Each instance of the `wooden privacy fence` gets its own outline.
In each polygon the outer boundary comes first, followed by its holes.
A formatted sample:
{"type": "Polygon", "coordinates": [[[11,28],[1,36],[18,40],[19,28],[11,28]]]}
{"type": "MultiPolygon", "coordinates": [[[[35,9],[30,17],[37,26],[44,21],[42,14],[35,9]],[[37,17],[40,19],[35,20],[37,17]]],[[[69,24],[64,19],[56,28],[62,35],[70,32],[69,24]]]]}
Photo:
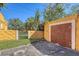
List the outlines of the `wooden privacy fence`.
{"type": "Polygon", "coordinates": [[[18,41],[18,31],[16,30],[0,30],[0,40],[16,40],[17,39],[18,41]]]}
{"type": "Polygon", "coordinates": [[[28,38],[31,39],[43,39],[44,37],[44,32],[42,31],[28,31],[28,38]]]}

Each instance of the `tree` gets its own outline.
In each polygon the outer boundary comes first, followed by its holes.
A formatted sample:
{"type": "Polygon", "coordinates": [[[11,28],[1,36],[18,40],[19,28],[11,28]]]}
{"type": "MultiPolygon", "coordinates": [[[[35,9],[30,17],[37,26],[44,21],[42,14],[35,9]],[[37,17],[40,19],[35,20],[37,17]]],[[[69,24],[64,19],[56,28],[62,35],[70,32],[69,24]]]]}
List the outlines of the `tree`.
{"type": "Polygon", "coordinates": [[[79,13],[79,4],[75,5],[74,4],[71,8],[71,13],[69,14],[74,14],[79,13]]]}
{"type": "Polygon", "coordinates": [[[39,10],[36,10],[35,15],[35,21],[34,19],[35,25],[35,30],[39,30],[40,18],[40,14],[39,10]]]}
{"type": "Polygon", "coordinates": [[[40,14],[39,10],[36,10],[35,15],[34,17],[31,17],[27,19],[25,26],[27,30],[39,30],[40,20],[40,14]]]}
{"type": "Polygon", "coordinates": [[[29,17],[31,18],[28,18],[25,24],[26,29],[29,30],[34,30],[34,17],[29,17]]]}
{"type": "Polygon", "coordinates": [[[55,20],[64,16],[65,13],[64,12],[63,4],[59,4],[57,3],[55,4],[49,4],[47,8],[45,9],[44,14],[44,20],[45,22],[55,20]]]}
{"type": "Polygon", "coordinates": [[[6,7],[6,4],[4,3],[0,3],[0,12],[1,10],[1,9],[6,7]]]}
{"type": "Polygon", "coordinates": [[[0,7],[4,7],[4,3],[0,3],[0,7]]]}
{"type": "Polygon", "coordinates": [[[38,26],[40,31],[44,31],[44,22],[42,21],[41,20],[39,26],[38,26]]]}
{"type": "Polygon", "coordinates": [[[9,19],[9,29],[12,29],[19,30],[23,29],[24,25],[23,27],[23,23],[20,19],[19,21],[19,18],[15,18],[17,19],[9,19]]]}

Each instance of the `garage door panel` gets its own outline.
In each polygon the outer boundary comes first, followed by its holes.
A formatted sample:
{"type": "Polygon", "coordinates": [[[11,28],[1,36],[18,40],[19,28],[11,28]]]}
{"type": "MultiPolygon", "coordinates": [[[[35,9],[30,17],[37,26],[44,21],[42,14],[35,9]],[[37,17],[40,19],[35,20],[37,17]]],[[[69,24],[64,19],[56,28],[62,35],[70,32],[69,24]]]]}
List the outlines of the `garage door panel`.
{"type": "Polygon", "coordinates": [[[63,24],[51,26],[51,41],[55,43],[57,43],[63,46],[68,47],[72,47],[70,46],[71,44],[71,27],[72,29],[71,23],[65,23],[67,24],[63,24]]]}

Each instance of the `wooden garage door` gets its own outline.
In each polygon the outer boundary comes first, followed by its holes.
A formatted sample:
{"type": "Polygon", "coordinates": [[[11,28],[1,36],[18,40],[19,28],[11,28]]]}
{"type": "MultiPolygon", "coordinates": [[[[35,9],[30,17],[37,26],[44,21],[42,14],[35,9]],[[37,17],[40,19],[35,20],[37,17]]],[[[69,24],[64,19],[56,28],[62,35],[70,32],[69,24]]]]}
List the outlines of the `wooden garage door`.
{"type": "Polygon", "coordinates": [[[65,23],[67,24],[54,25],[51,27],[51,41],[55,43],[57,43],[65,47],[67,47],[71,48],[71,28],[72,30],[71,26],[72,28],[71,23],[65,23]]]}

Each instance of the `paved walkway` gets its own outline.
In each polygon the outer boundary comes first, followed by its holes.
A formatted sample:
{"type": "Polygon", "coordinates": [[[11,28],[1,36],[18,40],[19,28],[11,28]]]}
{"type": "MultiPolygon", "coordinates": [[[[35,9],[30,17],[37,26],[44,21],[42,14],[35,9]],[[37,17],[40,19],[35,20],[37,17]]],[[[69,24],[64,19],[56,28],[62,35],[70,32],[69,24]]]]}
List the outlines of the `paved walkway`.
{"type": "Polygon", "coordinates": [[[24,45],[14,48],[7,49],[3,50],[0,51],[0,56],[39,56],[44,55],[42,53],[38,51],[35,47],[30,44],[28,45],[24,45]]]}
{"type": "Polygon", "coordinates": [[[44,56],[48,55],[55,56],[79,56],[79,53],[71,49],[62,47],[63,46],[60,46],[57,44],[50,43],[45,41],[36,41],[38,42],[33,42],[33,43],[26,46],[26,45],[21,46],[14,48],[3,50],[0,51],[0,55],[3,56],[44,56]]]}

